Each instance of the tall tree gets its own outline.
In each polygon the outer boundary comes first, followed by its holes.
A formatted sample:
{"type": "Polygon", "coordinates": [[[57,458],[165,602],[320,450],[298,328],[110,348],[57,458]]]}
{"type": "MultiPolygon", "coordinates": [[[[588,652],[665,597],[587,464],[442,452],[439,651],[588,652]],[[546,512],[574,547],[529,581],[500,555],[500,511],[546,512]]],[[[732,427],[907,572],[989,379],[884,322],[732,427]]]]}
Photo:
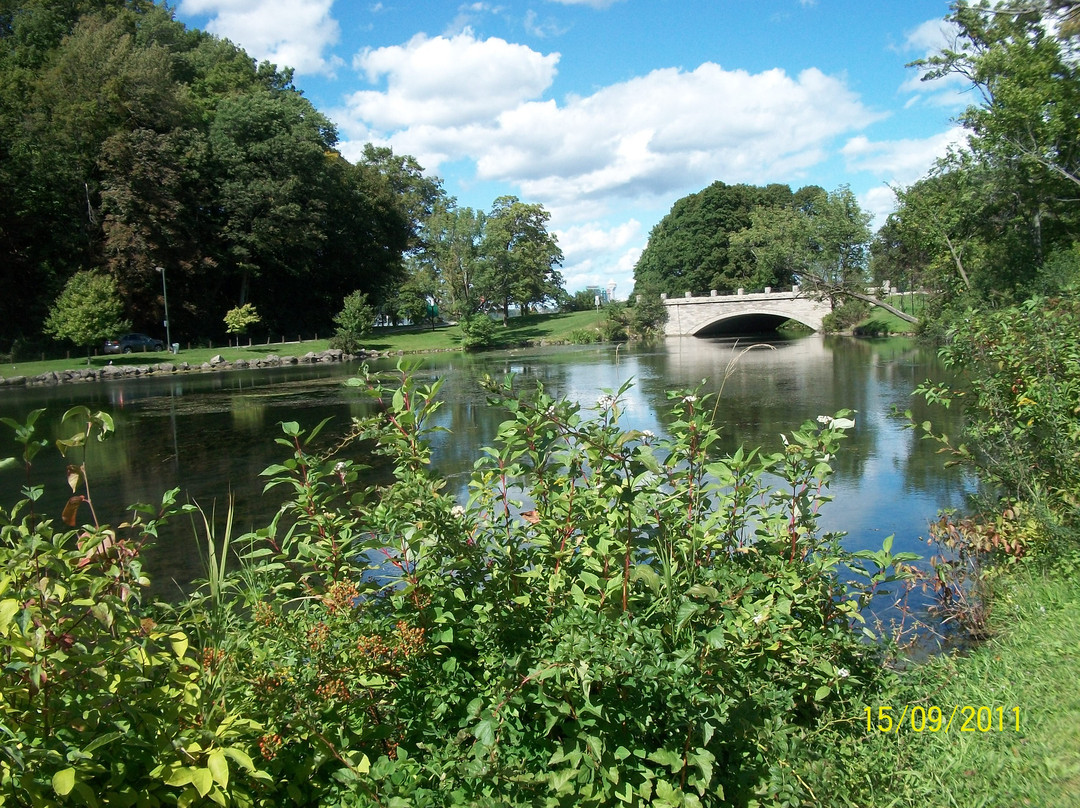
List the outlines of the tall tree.
{"type": "Polygon", "coordinates": [[[960,305],[989,300],[1002,301],[1024,296],[1040,283],[1040,268],[1048,258],[1070,248],[1080,233],[1080,117],[1080,65],[1077,61],[1074,41],[1077,4],[1063,0],[1012,0],[1002,3],[956,3],[949,18],[959,32],[953,46],[917,63],[928,81],[956,75],[967,80],[979,99],[958,118],[969,132],[967,148],[941,161],[931,176],[902,194],[900,213],[911,225],[926,224],[939,249],[961,286],[942,290],[946,305],[953,299],[960,305]],[[959,189],[960,193],[937,193],[944,185],[959,189]]]}
{"type": "Polygon", "coordinates": [[[541,204],[527,204],[512,196],[502,196],[495,200],[486,221],[482,246],[483,260],[480,285],[484,295],[502,310],[504,324],[508,321],[510,305],[516,303],[525,314],[529,307],[555,297],[562,288],[562,278],[556,268],[562,261],[562,253],[553,234],[546,231],[550,216],[541,204]]]}
{"type": "Polygon", "coordinates": [[[815,185],[792,194],[790,187],[776,184],[763,187],[744,185],[730,185],[716,181],[701,191],[678,199],[668,214],[651,230],[648,243],[634,269],[636,289],[656,289],[674,296],[689,292],[701,295],[709,290],[732,291],[740,287],[757,288],[784,283],[785,270],[779,266],[764,267],[755,260],[744,244],[732,248],[731,237],[751,226],[753,212],[768,210],[782,211],[777,216],[784,217],[786,211],[801,206],[803,196],[820,190],[815,185]]]}
{"type": "Polygon", "coordinates": [[[226,247],[225,266],[236,278],[236,303],[248,303],[253,281],[261,279],[272,284],[275,275],[311,268],[307,261],[323,237],[318,225],[324,202],[315,181],[337,137],[332,124],[296,91],[255,90],[220,102],[208,134],[216,170],[218,202],[221,208],[221,231],[226,247]]]}
{"type": "Polygon", "coordinates": [[[433,212],[425,224],[422,240],[424,247],[416,260],[430,268],[437,279],[438,297],[442,308],[452,316],[460,318],[471,316],[480,308],[481,291],[476,287],[481,277],[481,245],[486,219],[485,213],[468,207],[458,208],[453,199],[445,199],[437,203],[433,212]]]}

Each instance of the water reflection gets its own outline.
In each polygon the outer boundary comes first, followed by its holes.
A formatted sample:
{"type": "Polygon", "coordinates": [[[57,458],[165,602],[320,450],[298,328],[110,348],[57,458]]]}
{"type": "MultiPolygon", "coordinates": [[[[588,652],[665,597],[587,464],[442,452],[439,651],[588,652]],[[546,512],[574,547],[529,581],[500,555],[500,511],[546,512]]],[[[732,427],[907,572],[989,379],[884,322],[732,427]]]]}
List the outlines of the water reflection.
{"type": "MultiPolygon", "coordinates": [[[[547,391],[592,407],[600,393],[634,381],[623,402],[624,426],[664,433],[668,415],[668,392],[703,385],[705,392],[721,392],[716,418],[723,424],[725,453],[742,444],[777,449],[780,435],[809,419],[845,408],[859,411],[848,445],[835,461],[834,503],[823,512],[826,529],[847,530],[849,547],[878,546],[885,535],[896,533],[896,550],[923,551],[919,538],[940,507],[960,507],[967,487],[961,474],[943,469],[934,448],[889,413],[912,407],[911,390],[927,377],[943,377],[933,357],[905,341],[866,341],[810,337],[753,347],[734,340],[677,338],[649,347],[584,346],[476,355],[437,354],[424,357],[420,379],[445,378],[436,422],[450,431],[434,436],[433,465],[462,497],[479,445],[493,443],[504,414],[490,406],[479,380],[514,372],[520,386],[542,383],[547,391]]],[[[333,446],[348,430],[351,418],[369,413],[373,404],[342,384],[359,366],[321,365],[0,391],[0,414],[21,420],[33,407],[49,408],[39,423],[52,440],[62,435],[59,420],[65,409],[79,403],[114,414],[118,435],[90,448],[88,463],[98,514],[110,522],[120,521],[129,502],[158,502],[161,492],[175,486],[208,509],[234,494],[238,529],[263,526],[278,507],[282,494],[263,495],[259,471],[282,458],[279,421],[294,420],[309,428],[328,416],[332,419],[319,441],[333,446]]],[[[146,562],[160,592],[175,591],[173,580],[181,583],[201,574],[190,525],[173,524],[146,562]]],[[[58,515],[66,498],[62,458],[47,449],[35,464],[33,481],[46,484],[45,512],[58,515]]],[[[20,469],[0,470],[0,502],[10,506],[25,481],[20,469]]],[[[9,430],[0,431],[0,457],[17,451],[9,430]]],[[[916,405],[918,418],[955,419],[954,413],[928,411],[916,405]]],[[[393,360],[375,362],[374,369],[393,370],[393,360]]],[[[385,480],[385,465],[371,473],[385,480]]],[[[357,448],[353,459],[370,462],[357,448]]]]}

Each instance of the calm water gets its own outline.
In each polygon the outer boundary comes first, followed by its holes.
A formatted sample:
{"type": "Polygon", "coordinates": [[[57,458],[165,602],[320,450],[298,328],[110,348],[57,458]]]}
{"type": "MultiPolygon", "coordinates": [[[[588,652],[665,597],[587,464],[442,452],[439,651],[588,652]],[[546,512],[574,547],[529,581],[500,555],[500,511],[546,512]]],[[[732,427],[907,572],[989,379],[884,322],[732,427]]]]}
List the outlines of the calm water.
{"type": "MultiPolygon", "coordinates": [[[[890,413],[912,407],[911,391],[921,380],[943,376],[932,355],[904,341],[869,341],[813,336],[740,352],[750,343],[677,337],[650,348],[601,346],[504,352],[479,355],[437,354],[424,357],[421,378],[445,377],[439,423],[451,432],[440,434],[434,447],[434,465],[462,495],[479,445],[492,442],[504,414],[490,407],[478,381],[486,374],[515,373],[525,384],[541,381],[549,392],[592,405],[601,391],[635,380],[623,408],[626,426],[664,432],[668,390],[705,385],[706,391],[721,391],[720,413],[728,452],[740,444],[776,449],[780,435],[807,420],[845,408],[857,410],[857,425],[836,462],[832,502],[823,512],[824,528],[847,531],[849,547],[878,547],[886,535],[896,534],[895,550],[923,551],[927,525],[942,507],[960,507],[969,484],[958,472],[943,470],[940,455],[890,413]]],[[[98,516],[104,522],[120,522],[127,503],[160,501],[161,492],[179,485],[182,496],[222,510],[230,490],[235,496],[238,528],[262,527],[277,509],[280,499],[262,495],[261,469],[285,456],[275,442],[281,421],[294,420],[309,428],[328,416],[333,419],[323,434],[327,444],[347,431],[351,417],[368,413],[369,401],[341,383],[359,367],[334,365],[231,372],[0,391],[0,415],[22,420],[32,408],[48,407],[38,426],[52,439],[62,436],[58,418],[70,407],[81,403],[113,414],[118,434],[90,448],[87,465],[98,516]]],[[[202,573],[190,523],[177,521],[145,561],[158,593],[167,595],[202,573]]],[[[69,493],[64,480],[64,461],[51,446],[38,455],[31,481],[47,486],[41,510],[57,518],[69,493]]],[[[0,504],[13,505],[26,478],[21,468],[0,469],[0,504]]],[[[9,428],[0,425],[0,457],[18,453],[9,428]]],[[[919,418],[932,417],[948,429],[947,413],[920,411],[919,418]]],[[[393,369],[394,361],[374,362],[374,368],[393,369]]]]}

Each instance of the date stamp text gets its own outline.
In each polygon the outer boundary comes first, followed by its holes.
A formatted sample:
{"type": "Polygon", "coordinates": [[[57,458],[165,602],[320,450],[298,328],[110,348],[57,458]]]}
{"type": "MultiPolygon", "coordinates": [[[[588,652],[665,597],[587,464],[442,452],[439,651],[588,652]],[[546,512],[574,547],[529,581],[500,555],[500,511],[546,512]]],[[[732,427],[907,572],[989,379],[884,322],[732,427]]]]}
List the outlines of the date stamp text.
{"type": "Polygon", "coordinates": [[[1019,706],[958,705],[938,706],[905,705],[901,708],[881,704],[875,710],[869,706],[865,708],[867,732],[896,733],[903,731],[939,733],[953,731],[978,733],[1020,731],[1021,725],[1021,711],[1019,706]]]}

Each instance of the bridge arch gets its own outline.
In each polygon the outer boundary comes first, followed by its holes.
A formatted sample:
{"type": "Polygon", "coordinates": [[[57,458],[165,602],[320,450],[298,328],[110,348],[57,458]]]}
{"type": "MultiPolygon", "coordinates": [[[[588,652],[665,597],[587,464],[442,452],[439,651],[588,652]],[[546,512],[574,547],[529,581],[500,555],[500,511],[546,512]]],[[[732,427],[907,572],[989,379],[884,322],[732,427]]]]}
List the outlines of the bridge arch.
{"type": "Polygon", "coordinates": [[[797,286],[787,291],[775,292],[768,290],[762,293],[720,295],[712,292],[708,297],[663,298],[668,314],[666,333],[670,336],[694,336],[716,330],[725,322],[733,322],[742,318],[772,319],[781,321],[794,320],[803,324],[815,331],[821,331],[824,316],[831,310],[827,304],[802,295],[797,286]]]}
{"type": "Polygon", "coordinates": [[[820,330],[821,324],[819,320],[809,323],[786,312],[775,310],[768,310],[763,307],[759,310],[736,313],[722,314],[709,322],[705,322],[690,335],[700,337],[741,333],[763,333],[774,330],[784,323],[790,321],[798,322],[814,331],[820,330]]]}

